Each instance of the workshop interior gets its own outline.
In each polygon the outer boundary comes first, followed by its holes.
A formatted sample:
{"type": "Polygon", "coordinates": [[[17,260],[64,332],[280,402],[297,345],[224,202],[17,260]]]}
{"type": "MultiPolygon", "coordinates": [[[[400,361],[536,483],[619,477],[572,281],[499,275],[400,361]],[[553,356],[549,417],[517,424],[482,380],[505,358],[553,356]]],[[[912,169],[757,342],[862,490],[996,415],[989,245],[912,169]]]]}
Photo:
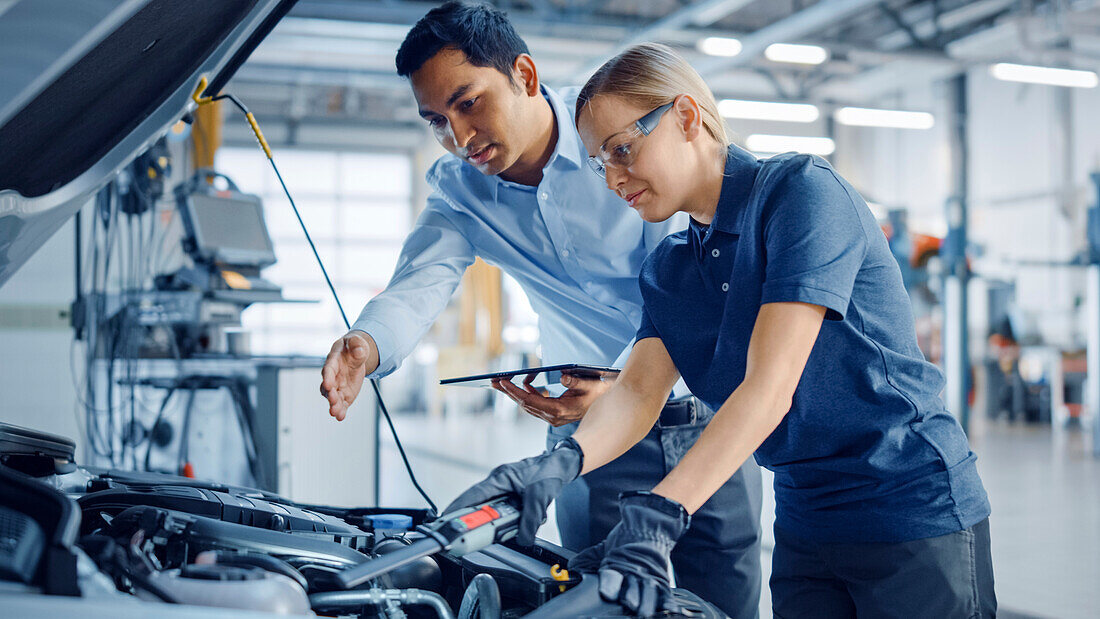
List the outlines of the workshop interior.
{"type": "MultiPolygon", "coordinates": [[[[0,608],[11,617],[255,617],[281,615],[482,619],[626,616],[627,610],[600,597],[595,576],[569,570],[552,508],[533,547],[514,542],[520,507],[508,497],[444,514],[443,507],[496,466],[546,450],[546,424],[487,386],[490,378],[542,365],[546,331],[520,283],[481,259],[470,265],[440,317],[394,373],[366,383],[344,421],[332,420],[318,386],[328,349],[391,278],[404,241],[433,192],[424,176],[444,151],[419,113],[408,81],[394,70],[394,57],[409,28],[440,2],[414,0],[0,0],[0,608]]],[[[921,352],[945,374],[944,402],[967,434],[992,506],[990,521],[999,615],[1011,618],[1100,617],[1100,69],[1100,2],[1086,0],[496,0],[537,58],[541,81],[556,88],[581,85],[605,60],[639,42],[662,42],[683,55],[708,82],[736,144],[761,158],[792,151],[822,156],[866,198],[903,276],[921,352]]],[[[760,617],[772,617],[768,589],[774,498],[765,470],[760,617]]],[[[694,591],[674,588],[680,616],[726,616],[694,591]]],[[[557,367],[534,384],[553,385],[575,368],[557,367]]],[[[620,368],[585,369],[607,379],[620,368]]]]}

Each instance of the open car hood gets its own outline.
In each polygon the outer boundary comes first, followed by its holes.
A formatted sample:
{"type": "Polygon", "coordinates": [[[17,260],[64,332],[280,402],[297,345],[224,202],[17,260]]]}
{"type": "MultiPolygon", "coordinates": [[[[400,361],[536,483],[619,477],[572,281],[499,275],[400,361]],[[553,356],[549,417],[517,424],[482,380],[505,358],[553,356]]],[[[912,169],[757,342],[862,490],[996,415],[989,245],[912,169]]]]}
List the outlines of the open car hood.
{"type": "Polygon", "coordinates": [[[253,50],[297,0],[23,0],[5,8],[0,0],[0,283],[1,287],[55,231],[116,173],[150,145],[195,104],[189,98],[202,76],[211,82],[205,93],[216,94],[253,50]]]}

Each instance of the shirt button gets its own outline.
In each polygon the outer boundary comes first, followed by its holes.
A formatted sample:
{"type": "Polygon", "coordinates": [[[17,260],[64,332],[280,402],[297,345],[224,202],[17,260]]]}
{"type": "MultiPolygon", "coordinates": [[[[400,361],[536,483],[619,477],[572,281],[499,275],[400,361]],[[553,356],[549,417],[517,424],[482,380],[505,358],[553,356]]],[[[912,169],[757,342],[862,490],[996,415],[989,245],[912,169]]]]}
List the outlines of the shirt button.
{"type": "Polygon", "coordinates": [[[717,249],[713,249],[711,253],[714,258],[718,258],[720,254],[720,251],[717,249]]]}
{"type": "Polygon", "coordinates": [[[548,198],[548,193],[546,192],[541,192],[539,195],[540,199],[543,200],[547,200],[548,198]]]}
{"type": "Polygon", "coordinates": [[[724,292],[728,292],[729,288],[729,284],[727,283],[723,283],[721,287],[722,291],[724,292]]]}
{"type": "Polygon", "coordinates": [[[570,253],[568,249],[564,249],[563,251],[562,249],[562,256],[564,257],[568,257],[570,253]]]}

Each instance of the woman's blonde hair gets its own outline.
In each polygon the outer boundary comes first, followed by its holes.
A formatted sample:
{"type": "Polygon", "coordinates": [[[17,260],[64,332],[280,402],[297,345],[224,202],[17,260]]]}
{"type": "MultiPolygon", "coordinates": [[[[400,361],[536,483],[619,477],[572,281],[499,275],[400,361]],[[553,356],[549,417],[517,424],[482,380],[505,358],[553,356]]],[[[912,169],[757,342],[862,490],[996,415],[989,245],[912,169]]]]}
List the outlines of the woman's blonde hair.
{"type": "Polygon", "coordinates": [[[700,107],[703,125],[709,135],[723,147],[723,155],[731,140],[725,123],[718,111],[718,106],[713,94],[700,75],[689,63],[667,46],[656,43],[643,43],[630,48],[606,62],[594,73],[581,90],[577,98],[575,122],[584,108],[597,95],[614,95],[648,109],[658,107],[669,102],[682,94],[689,94],[700,107]]]}

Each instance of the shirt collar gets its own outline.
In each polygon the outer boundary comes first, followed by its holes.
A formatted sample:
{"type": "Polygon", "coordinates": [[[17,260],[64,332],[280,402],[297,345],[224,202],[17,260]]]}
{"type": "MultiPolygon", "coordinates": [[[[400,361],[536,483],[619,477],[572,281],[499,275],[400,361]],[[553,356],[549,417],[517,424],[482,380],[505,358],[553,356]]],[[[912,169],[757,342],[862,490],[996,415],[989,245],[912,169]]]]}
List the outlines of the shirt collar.
{"type": "MultiPolygon", "coordinates": [[[[553,153],[543,168],[544,180],[556,161],[559,157],[568,162],[575,168],[580,168],[583,164],[579,150],[582,146],[569,108],[555,91],[542,84],[541,92],[550,105],[558,128],[557,139],[553,153]]],[[[535,187],[530,187],[507,181],[497,175],[493,184],[494,200],[499,200],[499,194],[501,186],[507,186],[526,191],[535,191],[535,187]]]]}
{"type": "Polygon", "coordinates": [[[739,234],[743,218],[760,163],[754,155],[732,143],[728,148],[721,191],[714,219],[711,227],[723,232],[739,234]]]}
{"type": "Polygon", "coordinates": [[[690,218],[688,229],[690,244],[693,248],[697,259],[702,262],[703,256],[703,248],[710,235],[710,227],[700,223],[693,218],[690,218]]]}
{"type": "Polygon", "coordinates": [[[547,164],[547,168],[560,156],[577,167],[581,167],[584,163],[581,157],[581,145],[578,133],[573,122],[573,117],[569,108],[558,94],[550,88],[544,85],[540,87],[544,96],[550,104],[557,124],[557,142],[553,153],[547,164]]]}

